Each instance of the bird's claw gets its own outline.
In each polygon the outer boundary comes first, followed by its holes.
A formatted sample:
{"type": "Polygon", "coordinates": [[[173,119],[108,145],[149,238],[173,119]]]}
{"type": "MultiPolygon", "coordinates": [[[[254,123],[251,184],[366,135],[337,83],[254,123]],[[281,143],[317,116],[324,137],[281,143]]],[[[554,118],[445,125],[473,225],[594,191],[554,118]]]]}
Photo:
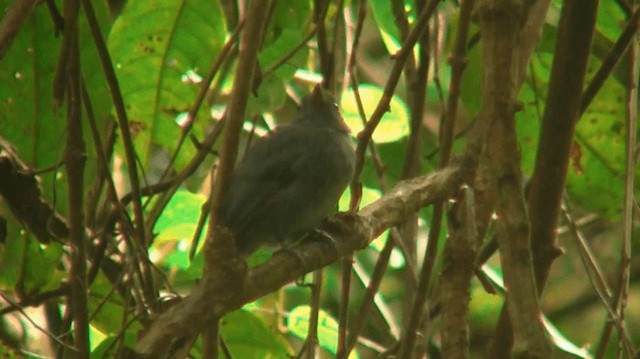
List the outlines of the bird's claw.
{"type": "Polygon", "coordinates": [[[312,238],[317,239],[321,239],[323,240],[331,246],[336,254],[336,256],[339,252],[339,244],[337,240],[328,232],[324,230],[315,228],[317,229],[311,230],[318,235],[312,237],[312,238]]]}

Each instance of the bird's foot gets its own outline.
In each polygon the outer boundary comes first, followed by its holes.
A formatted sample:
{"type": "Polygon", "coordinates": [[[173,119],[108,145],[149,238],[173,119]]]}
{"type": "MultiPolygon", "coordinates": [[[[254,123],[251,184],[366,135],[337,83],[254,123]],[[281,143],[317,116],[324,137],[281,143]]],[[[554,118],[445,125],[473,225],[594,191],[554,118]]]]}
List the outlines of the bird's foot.
{"type": "Polygon", "coordinates": [[[296,286],[303,288],[312,287],[313,283],[306,281],[306,276],[310,270],[307,265],[302,252],[290,247],[285,246],[283,245],[280,250],[279,250],[273,255],[280,254],[288,254],[293,256],[297,259],[301,266],[303,271],[303,275],[297,278],[295,281],[296,286]]]}
{"type": "Polygon", "coordinates": [[[333,248],[335,254],[338,255],[339,251],[339,244],[337,240],[328,232],[322,229],[317,228],[312,230],[312,233],[316,234],[309,237],[315,240],[322,240],[333,248]]]}

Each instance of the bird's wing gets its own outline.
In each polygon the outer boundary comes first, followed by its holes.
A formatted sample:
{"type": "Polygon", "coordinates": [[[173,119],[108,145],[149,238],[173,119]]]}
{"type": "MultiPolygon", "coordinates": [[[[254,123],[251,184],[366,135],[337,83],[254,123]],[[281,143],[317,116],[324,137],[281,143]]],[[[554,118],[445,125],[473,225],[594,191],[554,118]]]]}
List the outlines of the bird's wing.
{"type": "Polygon", "coordinates": [[[280,192],[289,187],[296,177],[293,167],[297,160],[302,157],[306,149],[304,143],[300,140],[295,127],[288,127],[272,133],[272,139],[258,141],[245,156],[234,172],[221,213],[221,222],[231,228],[242,228],[249,224],[252,218],[259,216],[267,209],[273,198],[277,197],[280,192]]]}

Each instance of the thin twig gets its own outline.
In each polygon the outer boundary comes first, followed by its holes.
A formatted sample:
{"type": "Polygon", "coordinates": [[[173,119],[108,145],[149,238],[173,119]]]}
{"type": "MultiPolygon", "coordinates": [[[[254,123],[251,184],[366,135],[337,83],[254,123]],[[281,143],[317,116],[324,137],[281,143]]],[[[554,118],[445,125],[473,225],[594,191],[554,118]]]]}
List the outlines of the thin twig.
{"type": "Polygon", "coordinates": [[[323,279],[323,269],[319,269],[313,272],[313,281],[311,285],[311,293],[310,300],[311,298],[307,336],[305,342],[305,348],[304,352],[306,353],[305,358],[315,358],[318,348],[319,343],[318,338],[318,330],[320,307],[321,292],[323,279]]]}
{"type": "Polygon", "coordinates": [[[174,151],[172,156],[159,181],[160,182],[164,180],[170,172],[183,145],[197,118],[199,110],[212,83],[214,78],[223,64],[225,60],[237,44],[237,40],[244,25],[244,19],[241,19],[231,35],[223,47],[213,63],[206,77],[201,81],[198,93],[193,103],[188,112],[185,120],[181,127],[180,137],[174,151]]]}
{"type": "Polygon", "coordinates": [[[141,285],[148,308],[153,312],[157,309],[150,303],[155,303],[156,294],[146,249],[149,244],[146,235],[141,199],[140,184],[133,140],[122,96],[112,61],[90,0],[82,0],[83,9],[86,15],[106,80],[115,110],[124,149],[132,197],[132,205],[134,217],[134,237],[138,247],[145,250],[138,251],[138,261],[142,272],[141,285]]]}
{"type": "Polygon", "coordinates": [[[562,211],[563,216],[568,225],[571,234],[576,242],[579,251],[580,257],[586,272],[590,280],[589,281],[604,307],[609,315],[612,322],[618,328],[619,332],[625,334],[624,340],[627,348],[632,348],[632,342],[628,336],[628,334],[623,328],[624,324],[620,319],[615,308],[611,306],[612,295],[612,291],[599,267],[588,242],[584,237],[578,228],[570,213],[570,208],[566,202],[562,211]]]}
{"type": "Polygon", "coordinates": [[[83,358],[89,358],[89,324],[87,306],[87,283],[84,214],[84,175],[86,159],[82,122],[82,99],[78,24],[79,2],[74,0],[67,0],[64,4],[64,16],[65,20],[64,41],[68,45],[63,47],[63,51],[69,51],[65,57],[68,61],[62,73],[66,80],[67,141],[64,153],[65,168],[67,173],[69,216],[70,267],[69,273],[70,293],[69,300],[73,320],[74,344],[75,350],[74,357],[83,358]]]}
{"type": "Polygon", "coordinates": [[[2,60],[9,49],[14,39],[24,22],[30,15],[38,1],[35,0],[13,1],[9,7],[4,12],[1,20],[0,21],[0,60],[2,60]]]}
{"type": "Polygon", "coordinates": [[[580,117],[587,109],[604,83],[610,76],[616,66],[620,61],[627,49],[637,35],[640,17],[640,7],[633,12],[633,13],[620,36],[614,45],[606,56],[602,61],[601,65],[582,94],[580,109],[580,117]]]}
{"type": "Polygon", "coordinates": [[[310,41],[316,33],[316,29],[314,26],[309,32],[302,40],[299,44],[294,47],[268,68],[262,72],[262,78],[265,78],[273,73],[283,65],[287,63],[290,59],[298,53],[298,51],[307,45],[308,41],[310,41]]]}
{"type": "Polygon", "coordinates": [[[362,303],[355,318],[351,324],[345,352],[343,356],[338,356],[338,358],[347,358],[357,342],[361,331],[366,323],[372,304],[377,293],[384,274],[394,246],[394,241],[390,238],[388,238],[376,262],[376,266],[368,283],[365,283],[366,287],[366,292],[362,300],[362,303]]]}

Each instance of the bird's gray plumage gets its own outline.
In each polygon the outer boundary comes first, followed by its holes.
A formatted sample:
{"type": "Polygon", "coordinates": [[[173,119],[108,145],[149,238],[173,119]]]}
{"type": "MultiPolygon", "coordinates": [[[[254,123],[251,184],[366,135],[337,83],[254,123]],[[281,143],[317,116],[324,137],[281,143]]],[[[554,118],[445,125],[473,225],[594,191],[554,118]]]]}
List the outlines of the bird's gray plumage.
{"type": "Polygon", "coordinates": [[[247,153],[232,175],[230,185],[221,206],[219,223],[229,228],[234,234],[240,254],[247,256],[260,246],[285,242],[296,239],[305,232],[314,228],[333,211],[340,196],[353,177],[355,162],[354,150],[345,125],[332,98],[318,86],[304,99],[301,108],[292,124],[279,127],[272,133],[258,141],[247,153]]]}

